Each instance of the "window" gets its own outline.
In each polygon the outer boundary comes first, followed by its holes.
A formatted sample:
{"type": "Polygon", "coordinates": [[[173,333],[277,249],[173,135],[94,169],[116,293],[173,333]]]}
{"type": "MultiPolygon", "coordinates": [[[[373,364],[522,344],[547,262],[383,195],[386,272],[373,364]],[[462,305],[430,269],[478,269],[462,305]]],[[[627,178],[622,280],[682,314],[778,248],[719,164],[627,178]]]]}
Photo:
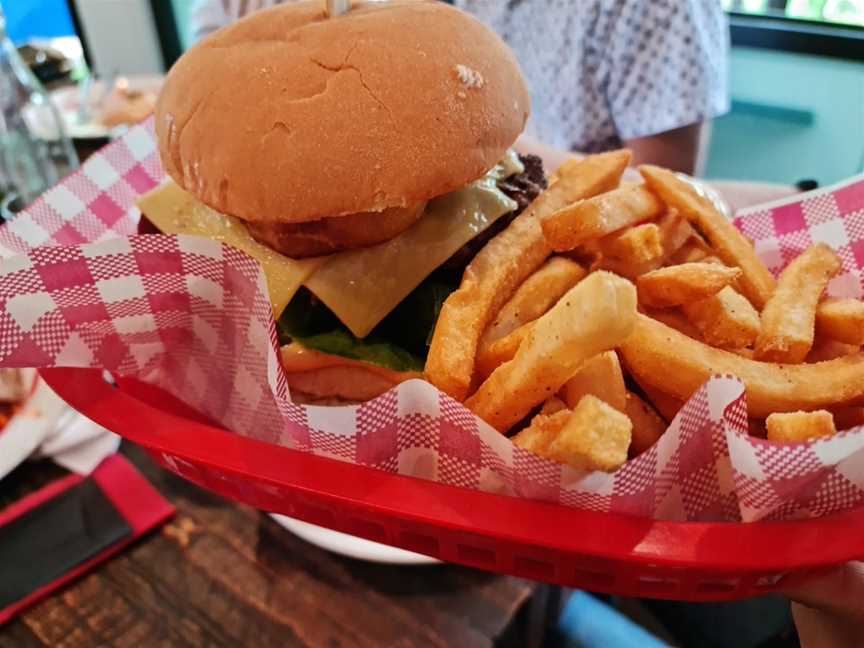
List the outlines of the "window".
{"type": "Polygon", "coordinates": [[[76,34],[68,5],[66,0],[0,0],[0,7],[5,11],[7,32],[9,36],[16,45],[22,45],[33,39],[46,39],[72,36],[76,34]]]}
{"type": "Polygon", "coordinates": [[[787,19],[810,21],[841,26],[851,26],[864,27],[864,0],[721,0],[725,10],[736,13],[787,19]]]}

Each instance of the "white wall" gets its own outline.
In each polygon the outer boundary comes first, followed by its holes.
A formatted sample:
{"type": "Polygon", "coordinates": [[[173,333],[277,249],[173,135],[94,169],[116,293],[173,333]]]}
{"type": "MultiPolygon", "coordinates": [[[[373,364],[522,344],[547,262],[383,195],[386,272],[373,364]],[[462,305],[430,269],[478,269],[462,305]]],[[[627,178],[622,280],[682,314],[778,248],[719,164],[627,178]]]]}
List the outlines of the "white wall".
{"type": "Polygon", "coordinates": [[[99,76],[110,78],[116,75],[151,74],[163,72],[164,66],[156,29],[148,0],[75,0],[95,71],[99,76]]]}

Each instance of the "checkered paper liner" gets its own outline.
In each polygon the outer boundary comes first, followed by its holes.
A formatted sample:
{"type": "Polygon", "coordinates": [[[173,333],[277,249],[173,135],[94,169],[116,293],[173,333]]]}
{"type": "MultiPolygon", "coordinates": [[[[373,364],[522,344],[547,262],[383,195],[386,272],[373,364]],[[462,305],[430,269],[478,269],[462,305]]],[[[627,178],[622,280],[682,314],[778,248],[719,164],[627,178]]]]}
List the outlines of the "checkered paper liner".
{"type": "MultiPolygon", "coordinates": [[[[743,386],[735,377],[714,377],[692,397],[657,444],[613,474],[578,472],[541,459],[518,448],[465,408],[420,379],[406,382],[371,402],[353,407],[326,408],[293,404],[278,359],[277,339],[263,275],[255,262],[242,253],[208,239],[134,234],[139,216],[133,200],[163,180],[151,124],[133,128],[0,230],[0,366],[50,367],[55,366],[101,367],[115,373],[136,376],[171,392],[236,434],[382,470],[468,488],[601,511],[623,512],[660,519],[744,521],[814,517],[856,506],[864,502],[864,430],[845,432],[831,439],[785,447],[749,437],[743,386]]],[[[861,297],[864,290],[864,178],[739,215],[735,223],[755,241],[758,251],[775,272],[813,241],[826,241],[839,251],[846,271],[829,286],[833,294],[861,297]]]]}

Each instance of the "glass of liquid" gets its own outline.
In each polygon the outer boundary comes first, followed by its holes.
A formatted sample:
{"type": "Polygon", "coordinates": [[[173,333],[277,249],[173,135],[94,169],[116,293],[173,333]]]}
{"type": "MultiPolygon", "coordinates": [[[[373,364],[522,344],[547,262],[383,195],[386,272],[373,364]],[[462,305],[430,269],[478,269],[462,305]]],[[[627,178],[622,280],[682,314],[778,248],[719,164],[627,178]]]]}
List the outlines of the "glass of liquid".
{"type": "Polygon", "coordinates": [[[60,116],[49,95],[24,62],[6,32],[4,14],[0,8],[0,216],[4,221],[14,217],[15,213],[32,202],[41,194],[78,166],[78,159],[71,141],[67,136],[60,116]]]}

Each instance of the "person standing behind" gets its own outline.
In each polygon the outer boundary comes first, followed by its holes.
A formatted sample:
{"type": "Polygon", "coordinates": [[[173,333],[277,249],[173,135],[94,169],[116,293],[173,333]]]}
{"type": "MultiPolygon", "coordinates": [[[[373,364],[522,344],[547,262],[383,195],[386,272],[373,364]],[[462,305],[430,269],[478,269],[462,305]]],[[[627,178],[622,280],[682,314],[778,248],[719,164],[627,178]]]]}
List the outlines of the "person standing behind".
{"type": "MultiPolygon", "coordinates": [[[[470,12],[497,31],[515,53],[532,90],[532,116],[519,148],[540,154],[553,169],[571,152],[592,153],[626,146],[634,152],[634,164],[648,162],[690,173],[698,173],[710,120],[729,110],[727,81],[728,29],[720,0],[466,0],[449,0],[451,4],[470,12]]],[[[281,0],[196,0],[191,19],[196,40],[254,10],[278,4],[281,0]]]]}

